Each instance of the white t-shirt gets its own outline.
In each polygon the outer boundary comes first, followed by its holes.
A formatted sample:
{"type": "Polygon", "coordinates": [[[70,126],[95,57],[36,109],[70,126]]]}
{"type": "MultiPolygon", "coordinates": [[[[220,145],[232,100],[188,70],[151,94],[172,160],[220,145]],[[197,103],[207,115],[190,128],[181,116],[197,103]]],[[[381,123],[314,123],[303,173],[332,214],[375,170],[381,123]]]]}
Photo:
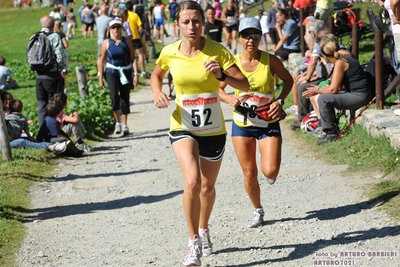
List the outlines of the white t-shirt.
{"type": "Polygon", "coordinates": [[[269,32],[269,29],[267,25],[267,21],[268,17],[267,15],[263,15],[260,20],[261,27],[262,29],[262,33],[264,34],[269,32]]]}

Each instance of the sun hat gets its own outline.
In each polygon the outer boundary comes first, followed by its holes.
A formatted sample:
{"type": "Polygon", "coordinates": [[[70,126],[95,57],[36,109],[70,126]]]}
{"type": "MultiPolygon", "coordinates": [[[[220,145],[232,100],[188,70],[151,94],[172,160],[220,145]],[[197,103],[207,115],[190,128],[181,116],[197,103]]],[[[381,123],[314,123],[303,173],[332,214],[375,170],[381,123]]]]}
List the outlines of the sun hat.
{"type": "Polygon", "coordinates": [[[247,29],[255,29],[261,32],[263,32],[262,31],[261,27],[260,22],[257,18],[253,17],[245,17],[240,20],[239,31],[239,33],[247,29]]]}
{"type": "Polygon", "coordinates": [[[117,24],[121,26],[122,28],[122,22],[120,20],[114,19],[109,22],[109,27],[113,27],[112,26],[117,24]]]}

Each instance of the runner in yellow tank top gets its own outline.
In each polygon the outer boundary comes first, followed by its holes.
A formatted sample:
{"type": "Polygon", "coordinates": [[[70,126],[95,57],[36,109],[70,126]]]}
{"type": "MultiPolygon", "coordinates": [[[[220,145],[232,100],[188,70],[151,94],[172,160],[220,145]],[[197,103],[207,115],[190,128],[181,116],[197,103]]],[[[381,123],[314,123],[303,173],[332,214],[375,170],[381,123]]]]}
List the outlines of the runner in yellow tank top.
{"type": "Polygon", "coordinates": [[[194,1],[185,1],[177,6],[175,25],[182,33],[182,40],[164,48],[161,53],[151,77],[151,86],[155,105],[159,108],[168,108],[171,99],[162,91],[162,80],[168,69],[172,72],[176,93],[176,108],[171,117],[170,141],[176,157],[182,170],[185,182],[183,196],[183,206],[189,233],[189,240],[183,263],[184,266],[201,266],[200,256],[209,256],[212,252],[212,246],[208,225],[216,195],[215,184],[221,164],[226,141],[226,133],[218,95],[220,80],[238,89],[248,90],[249,84],[246,78],[235,64],[233,56],[221,45],[210,40],[205,39],[201,36],[205,21],[204,12],[199,4],[194,1]]]}
{"type": "Polygon", "coordinates": [[[284,100],[290,92],[293,82],[292,76],[284,67],[281,61],[276,57],[258,49],[262,33],[261,26],[259,20],[253,17],[240,20],[239,31],[240,40],[245,51],[236,56],[236,63],[248,79],[251,88],[246,92],[235,90],[235,96],[227,95],[224,89],[226,85],[222,83],[220,91],[221,100],[235,107],[232,126],[232,140],[236,154],[243,172],[245,189],[252,203],[254,210],[248,224],[251,228],[263,226],[264,212],[261,202],[256,155],[256,146],[258,140],[260,157],[260,168],[268,183],[273,184],[279,172],[281,160],[281,152],[282,138],[279,124],[284,100]],[[284,83],[283,89],[276,100],[275,96],[273,78],[275,73],[284,83]],[[269,105],[268,119],[257,114],[257,109],[269,105]]]}

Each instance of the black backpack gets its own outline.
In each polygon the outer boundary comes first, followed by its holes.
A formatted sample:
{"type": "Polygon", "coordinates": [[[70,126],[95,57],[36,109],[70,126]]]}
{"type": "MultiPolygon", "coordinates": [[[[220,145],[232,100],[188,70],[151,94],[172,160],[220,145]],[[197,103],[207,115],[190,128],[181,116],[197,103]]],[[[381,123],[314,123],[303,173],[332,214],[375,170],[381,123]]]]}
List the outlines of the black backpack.
{"type": "Polygon", "coordinates": [[[28,44],[27,55],[27,59],[30,66],[31,70],[38,72],[48,71],[57,63],[55,54],[49,41],[47,37],[53,32],[45,33],[47,32],[39,32],[32,36],[28,44]]]}

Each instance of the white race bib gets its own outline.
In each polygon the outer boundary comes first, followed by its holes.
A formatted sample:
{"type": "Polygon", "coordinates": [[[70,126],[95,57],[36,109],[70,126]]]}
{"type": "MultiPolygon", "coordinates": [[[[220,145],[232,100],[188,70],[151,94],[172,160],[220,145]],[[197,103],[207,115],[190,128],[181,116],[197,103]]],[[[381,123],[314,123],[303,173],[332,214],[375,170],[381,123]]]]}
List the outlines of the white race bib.
{"type": "Polygon", "coordinates": [[[263,94],[258,92],[254,92],[250,93],[248,92],[239,94],[239,97],[243,98],[241,105],[248,111],[243,114],[239,112],[235,112],[234,116],[234,120],[236,121],[238,125],[249,126],[254,126],[258,127],[267,128],[268,126],[268,122],[262,119],[258,118],[255,111],[258,108],[267,104],[271,103],[274,97],[272,94],[263,94]]]}
{"type": "Polygon", "coordinates": [[[190,132],[194,134],[208,134],[218,132],[223,129],[222,121],[222,117],[219,97],[217,91],[212,93],[207,93],[196,95],[181,95],[179,104],[181,111],[181,115],[182,129],[190,132]]]}

